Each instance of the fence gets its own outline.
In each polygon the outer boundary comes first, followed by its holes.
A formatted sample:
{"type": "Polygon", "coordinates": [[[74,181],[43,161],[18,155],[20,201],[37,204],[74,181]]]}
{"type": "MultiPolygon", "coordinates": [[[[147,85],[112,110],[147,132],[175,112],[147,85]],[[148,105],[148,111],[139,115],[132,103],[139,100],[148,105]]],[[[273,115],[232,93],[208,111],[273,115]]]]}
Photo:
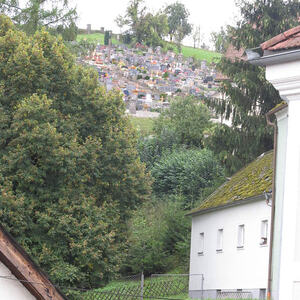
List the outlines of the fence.
{"type": "Polygon", "coordinates": [[[138,282],[136,275],[130,278],[135,279],[135,282],[130,281],[124,285],[117,286],[109,290],[97,290],[89,291],[84,294],[82,299],[89,300],[131,300],[138,299],[142,300],[161,299],[167,299],[171,300],[172,296],[185,293],[188,293],[189,274],[167,275],[155,274],[148,279],[144,281],[144,275],[140,274],[138,282]]]}
{"type": "Polygon", "coordinates": [[[252,293],[250,292],[234,291],[221,291],[217,292],[217,299],[247,299],[252,299],[252,293]]]}
{"type": "Polygon", "coordinates": [[[88,300],[157,300],[164,299],[173,300],[184,300],[189,291],[189,281],[198,282],[201,287],[201,290],[197,290],[197,294],[193,294],[193,298],[202,300],[209,299],[246,299],[248,300],[253,299],[252,293],[248,291],[212,290],[204,290],[203,288],[204,278],[202,274],[152,274],[151,277],[145,280],[143,274],[138,274],[136,275],[120,278],[115,287],[113,287],[108,290],[94,290],[85,292],[81,299],[88,300]],[[182,294],[183,295],[182,299],[177,296],[182,294]]]}

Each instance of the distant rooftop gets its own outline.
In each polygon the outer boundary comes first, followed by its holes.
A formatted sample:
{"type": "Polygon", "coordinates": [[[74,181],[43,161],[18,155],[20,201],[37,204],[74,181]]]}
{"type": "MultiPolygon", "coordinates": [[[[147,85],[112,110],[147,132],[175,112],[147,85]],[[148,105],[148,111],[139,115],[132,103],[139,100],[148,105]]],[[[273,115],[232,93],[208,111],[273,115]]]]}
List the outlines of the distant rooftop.
{"type": "Polygon", "coordinates": [[[262,155],[235,174],[234,174],[230,180],[225,183],[196,208],[191,211],[188,215],[194,215],[214,210],[215,209],[239,204],[243,200],[259,198],[264,192],[269,192],[272,187],[273,165],[273,151],[270,151],[262,155]]]}

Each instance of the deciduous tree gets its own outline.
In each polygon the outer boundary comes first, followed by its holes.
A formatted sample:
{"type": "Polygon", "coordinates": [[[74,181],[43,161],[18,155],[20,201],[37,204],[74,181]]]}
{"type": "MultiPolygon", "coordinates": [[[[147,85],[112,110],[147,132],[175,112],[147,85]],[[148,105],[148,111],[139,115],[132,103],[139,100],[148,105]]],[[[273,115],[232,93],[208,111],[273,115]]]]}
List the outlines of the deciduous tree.
{"type": "Polygon", "coordinates": [[[0,12],[4,13],[11,17],[14,23],[19,26],[26,32],[32,34],[37,30],[43,26],[46,27],[51,27],[61,25],[68,28],[73,25],[77,17],[76,9],[69,7],[69,1],[67,0],[60,1],[48,0],[30,0],[26,1],[10,0],[0,0],[0,12]]]}
{"type": "Polygon", "coordinates": [[[180,44],[182,40],[192,32],[192,25],[188,22],[189,12],[183,4],[179,2],[176,2],[166,7],[165,12],[168,17],[169,32],[170,40],[173,41],[173,37],[175,37],[176,42],[180,44]]]}
{"type": "Polygon", "coordinates": [[[74,58],[65,46],[61,38],[52,37],[47,31],[38,31],[32,36],[27,36],[24,32],[18,31],[7,17],[0,16],[0,121],[0,220],[19,241],[22,245],[50,275],[53,281],[61,285],[90,288],[102,285],[117,271],[120,264],[119,248],[124,239],[124,224],[132,210],[148,198],[150,181],[137,155],[135,134],[124,112],[124,107],[121,95],[117,91],[107,92],[99,86],[97,73],[89,68],[76,65],[74,58]]]}

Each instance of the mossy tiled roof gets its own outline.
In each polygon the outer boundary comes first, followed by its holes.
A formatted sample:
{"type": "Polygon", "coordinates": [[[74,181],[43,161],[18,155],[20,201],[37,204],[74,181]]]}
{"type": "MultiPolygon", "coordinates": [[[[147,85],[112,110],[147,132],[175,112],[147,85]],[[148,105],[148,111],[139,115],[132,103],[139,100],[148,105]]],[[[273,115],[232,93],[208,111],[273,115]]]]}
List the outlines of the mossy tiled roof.
{"type": "Polygon", "coordinates": [[[230,180],[225,183],[212,194],[197,208],[191,211],[188,215],[193,214],[210,209],[221,207],[232,204],[237,201],[261,195],[266,191],[267,193],[272,187],[273,165],[273,150],[260,156],[254,161],[232,176],[230,180]]]}

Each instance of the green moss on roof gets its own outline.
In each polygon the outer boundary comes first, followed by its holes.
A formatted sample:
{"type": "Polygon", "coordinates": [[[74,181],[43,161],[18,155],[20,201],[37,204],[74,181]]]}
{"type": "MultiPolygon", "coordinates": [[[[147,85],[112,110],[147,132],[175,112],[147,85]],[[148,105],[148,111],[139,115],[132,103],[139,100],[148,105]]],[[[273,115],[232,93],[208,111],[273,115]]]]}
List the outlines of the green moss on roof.
{"type": "Polygon", "coordinates": [[[273,165],[273,150],[260,156],[254,161],[242,169],[234,175],[233,175],[231,179],[225,183],[212,194],[197,208],[191,211],[189,214],[200,212],[204,210],[215,208],[233,203],[237,201],[261,195],[266,191],[267,193],[272,187],[273,165]]]}

